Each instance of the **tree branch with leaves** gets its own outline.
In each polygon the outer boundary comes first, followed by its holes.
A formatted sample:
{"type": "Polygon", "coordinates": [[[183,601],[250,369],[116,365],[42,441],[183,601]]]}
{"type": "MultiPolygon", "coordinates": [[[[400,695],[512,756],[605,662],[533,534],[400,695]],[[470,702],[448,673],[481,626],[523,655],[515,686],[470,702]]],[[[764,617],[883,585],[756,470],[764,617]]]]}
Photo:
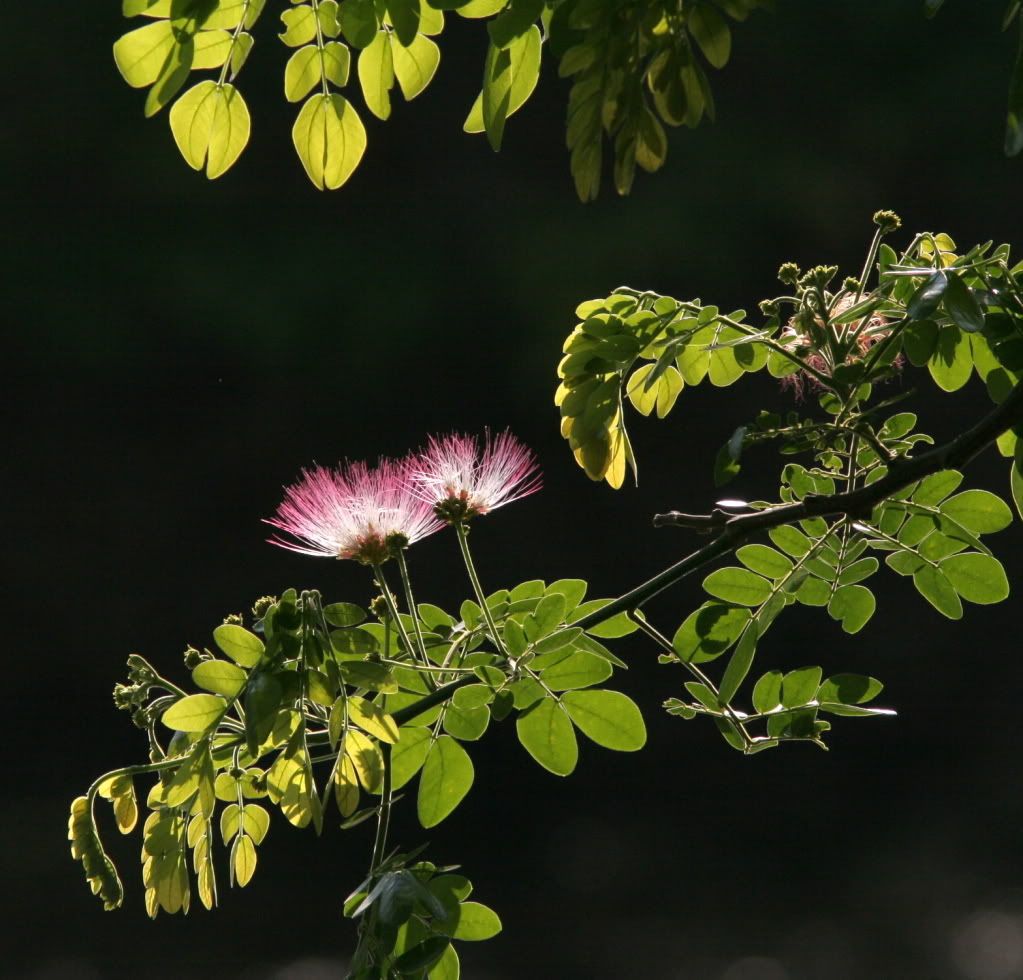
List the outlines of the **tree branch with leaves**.
{"type": "Polygon", "coordinates": [[[173,683],[137,654],[113,697],[145,734],[150,759],[105,773],[72,803],[68,834],[92,888],[109,910],[123,904],[123,885],[100,840],[95,801],[110,801],[119,830],[131,833],[138,821],[137,787],[146,784],[141,876],[149,915],[189,911],[193,889],[208,909],[218,902],[216,850],[226,848],[228,881],[243,888],[253,878],[275,809],[292,826],[321,828],[334,808],[343,828],[376,822],[367,871],[340,906],[358,926],[351,977],[456,979],[460,970],[456,942],[488,939],[502,928],[497,913],[470,898],[472,885],[457,868],[391,842],[392,813],[413,792],[419,824],[428,830],[450,817],[474,785],[475,771],[469,748],[495,724],[514,718],[516,736],[531,758],[554,775],[571,775],[579,757],[579,735],[609,750],[631,752],[645,747],[646,729],[639,706],[606,684],[627,662],[606,644],[633,633],[648,640],[660,663],[682,671],[664,708],[683,719],[710,718],[728,745],[749,756],[796,741],[823,747],[834,719],[894,715],[871,704],[884,687],[876,678],[805,665],[753,674],[769,628],[792,607],[820,608],[849,635],[866,628],[877,603],[869,583],[882,567],[909,579],[929,605],[952,620],[1009,595],[1006,572],[983,539],[1012,522],[1009,506],[984,488],[960,490],[963,468],[992,444],[1007,458],[1016,507],[1023,503],[1017,434],[1023,424],[1023,266],[1010,266],[1008,246],[981,245],[960,254],[947,234],[920,233],[899,253],[886,242],[900,224],[891,212],[879,212],[862,272],[839,281],[836,267],[779,270],[788,292],[760,303],[763,322],[752,324],[744,313],[626,288],[581,305],[558,371],[562,432],[587,475],[618,488],[637,465],[626,428],[626,408],[666,417],[689,385],[727,386],[760,369],[779,379],[777,394],[798,407],[759,415],[736,428],[714,462],[716,480],[727,484],[765,446],[776,447],[783,461],[777,501],[721,500],[709,514],[659,514],[654,525],[710,537],[686,557],[615,599],[588,599],[584,579],[532,580],[493,591],[481,579],[471,550],[484,518],[541,488],[536,458],[510,434],[438,437],[404,459],[307,469],[289,489],[273,519],[274,543],[306,555],[354,561],[368,569],[369,603],[327,602],[313,588],[258,600],[248,621],[232,615],[212,632],[212,645],[184,651],[195,693],[173,683]],[[924,368],[943,391],[957,390],[978,374],[996,406],[940,447],[918,430],[913,412],[888,410],[915,394],[902,388],[912,368],[924,368]],[[417,599],[412,578],[418,541],[446,532],[466,573],[468,595],[454,611],[417,599]],[[653,598],[699,571],[706,598],[672,630],[663,631],[646,608],[653,598]]]}

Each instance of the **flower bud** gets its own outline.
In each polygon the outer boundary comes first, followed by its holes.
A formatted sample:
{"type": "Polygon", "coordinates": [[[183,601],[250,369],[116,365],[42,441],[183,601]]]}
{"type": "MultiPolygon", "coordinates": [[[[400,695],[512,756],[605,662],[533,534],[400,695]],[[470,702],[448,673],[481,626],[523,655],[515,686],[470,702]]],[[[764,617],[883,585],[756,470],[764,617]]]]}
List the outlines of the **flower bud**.
{"type": "Polygon", "coordinates": [[[230,614],[224,617],[223,623],[231,625],[243,625],[243,617],[239,612],[234,614],[230,614]]]}
{"type": "Polygon", "coordinates": [[[812,287],[822,290],[827,286],[838,272],[838,266],[832,265],[818,265],[808,270],[799,280],[798,285],[804,289],[812,287]]]}
{"type": "Polygon", "coordinates": [[[783,283],[792,285],[796,284],[800,276],[800,270],[797,264],[790,261],[782,264],[779,269],[777,275],[778,279],[783,283]]]}
{"type": "Polygon", "coordinates": [[[202,662],[204,658],[201,652],[197,649],[189,645],[185,650],[183,654],[184,665],[189,670],[193,670],[202,662]]]}
{"type": "Polygon", "coordinates": [[[274,596],[263,596],[256,600],[252,608],[253,617],[258,620],[264,618],[268,611],[279,600],[274,596]]]}
{"type": "Polygon", "coordinates": [[[879,210],[873,216],[873,221],[881,230],[882,234],[888,234],[897,230],[901,225],[901,220],[895,212],[888,210],[879,210]]]}
{"type": "Polygon", "coordinates": [[[152,668],[144,658],[136,654],[131,654],[127,660],[127,666],[129,670],[128,677],[129,681],[136,684],[147,685],[151,684],[155,681],[156,677],[155,673],[152,668]]]}

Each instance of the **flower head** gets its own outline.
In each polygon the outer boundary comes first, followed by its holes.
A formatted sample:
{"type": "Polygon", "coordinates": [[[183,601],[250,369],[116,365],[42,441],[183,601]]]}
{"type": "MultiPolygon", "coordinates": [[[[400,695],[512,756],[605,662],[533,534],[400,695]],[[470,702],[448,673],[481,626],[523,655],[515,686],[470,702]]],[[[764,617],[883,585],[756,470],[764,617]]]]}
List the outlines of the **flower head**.
{"type": "Polygon", "coordinates": [[[451,524],[482,515],[539,490],[542,484],[538,463],[533,452],[508,431],[492,438],[488,430],[481,445],[479,438],[458,434],[451,434],[440,438],[430,437],[427,448],[411,463],[411,473],[416,494],[431,505],[438,516],[451,524]]]}
{"type": "Polygon", "coordinates": [[[353,558],[367,564],[379,564],[392,555],[394,548],[406,546],[435,532],[443,526],[434,514],[431,504],[411,491],[407,462],[383,458],[374,469],[361,462],[343,464],[334,469],[320,467],[304,470],[300,479],[285,489],[285,496],[274,517],[265,522],[297,539],[293,541],[272,537],[271,543],[304,554],[326,557],[353,558]]]}
{"type": "MultiPolygon", "coordinates": [[[[862,362],[873,346],[890,335],[891,329],[888,319],[874,312],[868,318],[846,325],[825,324],[823,319],[813,314],[793,317],[780,333],[778,341],[781,346],[798,355],[810,368],[830,378],[837,368],[862,362]],[[841,357],[840,363],[833,363],[826,330],[830,332],[841,357]]],[[[800,370],[781,379],[782,386],[792,388],[798,400],[802,398],[808,386],[811,390],[820,390],[821,384],[813,374],[800,370]]],[[[832,311],[832,317],[839,316],[855,304],[854,294],[848,294],[839,299],[832,311]]],[[[902,366],[902,358],[899,354],[892,363],[896,370],[902,366]]]]}

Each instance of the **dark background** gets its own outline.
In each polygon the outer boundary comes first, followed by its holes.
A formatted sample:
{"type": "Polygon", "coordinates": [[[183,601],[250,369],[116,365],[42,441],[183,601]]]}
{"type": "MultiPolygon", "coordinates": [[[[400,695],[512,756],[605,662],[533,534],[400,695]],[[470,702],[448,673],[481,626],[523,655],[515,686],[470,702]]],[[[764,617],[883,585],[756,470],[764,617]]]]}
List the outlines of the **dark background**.
{"type": "MultiPolygon", "coordinates": [[[[574,200],[563,145],[564,85],[548,65],[538,96],[510,123],[501,155],[460,131],[483,62],[482,28],[450,17],[439,78],[411,109],[399,103],[388,125],[368,118],[370,149],[350,184],[328,196],[312,190],[290,148],[291,108],[278,95],[286,50],[274,40],[276,10],[265,14],[242,86],[254,115],[253,141],[234,170],[214,184],[186,169],[162,118],[144,122],[141,95],[122,85],[109,46],[125,27],[112,2],[64,5],[48,27],[14,16],[4,143],[7,198],[7,556],[5,744],[0,864],[10,933],[4,967],[13,977],[337,977],[353,931],[338,909],[368,862],[369,829],[340,834],[332,817],[321,842],[275,818],[253,884],[243,893],[222,888],[222,908],[149,923],[143,910],[135,837],[123,842],[103,817],[128,892],[123,910],[107,914],[89,893],[64,844],[67,805],[100,771],[144,758],[144,741],[108,697],[127,654],[137,649],[180,680],[183,645],[204,642],[223,615],[290,585],[322,588],[330,597],[366,601],[369,582],[357,566],[316,561],[268,547],[262,524],[301,465],[406,451],[430,432],[510,426],[539,452],[546,490],[480,524],[474,538],[484,580],[492,588],[533,577],[586,576],[597,595],[622,592],[694,545],[684,534],[650,529],[654,510],[707,508],[712,452],[755,408],[785,406],[787,397],[761,376],[726,391],[687,389],[669,422],[633,424],[643,481],[618,493],[586,481],[558,435],[552,374],[576,304],[624,283],[747,309],[773,291],[780,261],[836,262],[857,273],[876,207],[896,208],[909,232],[946,229],[961,243],[1020,240],[1022,161],[1002,158],[1001,126],[1013,41],[997,33],[1003,2],[955,3],[929,23],[916,4],[787,3],[736,28],[733,63],[714,77],[719,123],[672,134],[669,164],[625,199],[574,200]]],[[[638,640],[618,644],[634,668],[618,680],[646,712],[650,743],[640,755],[616,755],[585,743],[574,777],[559,781],[528,760],[506,722],[474,749],[477,784],[456,815],[426,835],[401,816],[398,840],[429,840],[436,861],[459,861],[506,925],[496,941],[461,949],[467,978],[719,978],[723,980],[895,977],[995,980],[1023,976],[1023,795],[1019,775],[1017,598],[948,623],[893,576],[878,576],[879,613],[862,635],[847,638],[820,610],[791,611],[762,650],[763,667],[815,664],[881,676],[898,719],[838,724],[828,756],[803,745],[746,759],[728,749],[709,725],[669,718],[658,707],[683,681],[638,640]]],[[[440,535],[414,549],[420,598],[455,606],[465,594],[452,541],[440,535]]],[[[980,386],[940,400],[927,379],[911,376],[925,429],[944,437],[987,404],[980,386]]],[[[696,580],[667,596],[655,613],[669,631],[701,600],[696,580]]],[[[1023,573],[1018,526],[994,542],[1016,583],[1023,573]]],[[[969,479],[1005,491],[1005,465],[989,453],[969,479]]],[[[736,495],[771,491],[744,476],[736,495]]]]}

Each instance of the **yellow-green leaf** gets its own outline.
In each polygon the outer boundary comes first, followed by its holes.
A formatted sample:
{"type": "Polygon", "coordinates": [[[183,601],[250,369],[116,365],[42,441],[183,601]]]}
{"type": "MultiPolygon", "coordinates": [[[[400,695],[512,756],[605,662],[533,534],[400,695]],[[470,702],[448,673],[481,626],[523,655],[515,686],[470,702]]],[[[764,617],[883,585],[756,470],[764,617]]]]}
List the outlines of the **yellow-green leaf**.
{"type": "Polygon", "coordinates": [[[323,70],[328,80],[340,88],[348,83],[350,69],[350,52],[348,46],[338,41],[330,41],[323,48],[323,70]]]}
{"type": "Polygon", "coordinates": [[[314,43],[300,48],[291,55],[285,68],[284,83],[285,96],[289,102],[296,102],[301,100],[322,80],[320,53],[318,48],[314,43]]]}
{"type": "Polygon", "coordinates": [[[261,639],[238,624],[222,624],[213,631],[213,638],[219,649],[242,667],[254,667],[260,660],[264,651],[264,645],[261,639]]]}
{"type": "MultiPolygon", "coordinates": [[[[538,83],[542,48],[540,30],[535,25],[523,35],[515,39],[506,49],[510,59],[511,79],[506,117],[511,117],[528,99],[538,83]]],[[[481,133],[485,129],[483,113],[483,93],[479,94],[463,126],[466,133],[481,133]]],[[[464,13],[464,7],[458,13],[464,13]]]]}
{"type": "Polygon", "coordinates": [[[242,31],[236,38],[231,54],[231,64],[229,78],[232,82],[242,69],[250,54],[254,44],[254,40],[251,34],[242,31]]]}
{"type": "Polygon", "coordinates": [[[440,61],[440,50],[437,44],[422,34],[417,34],[409,46],[404,46],[399,43],[392,43],[391,48],[394,74],[406,100],[412,100],[426,88],[434,76],[440,61]]]}
{"type": "Polygon", "coordinates": [[[336,189],[345,183],[358,165],[366,148],[366,131],[354,108],[343,96],[334,94],[329,96],[313,95],[303,106],[293,128],[293,139],[296,149],[310,179],[318,189],[336,189]]]}
{"type": "Polygon", "coordinates": [[[239,693],[245,685],[247,675],[243,670],[234,664],[221,660],[210,660],[202,662],[193,670],[192,677],[197,686],[216,694],[232,697],[239,693]]]}
{"type": "Polygon", "coordinates": [[[388,119],[391,111],[389,91],[394,85],[395,75],[393,61],[392,45],[389,32],[378,31],[372,43],[362,50],[359,55],[357,68],[360,84],[366,104],[372,113],[382,120],[388,119]]]}
{"type": "MultiPolygon", "coordinates": [[[[194,50],[191,67],[195,70],[218,68],[222,66],[232,54],[232,36],[225,30],[204,30],[197,33],[194,37],[194,50]]],[[[251,35],[243,35],[249,38],[251,43],[251,35]]]]}
{"type": "Polygon", "coordinates": [[[124,79],[130,86],[138,88],[150,85],[160,76],[163,66],[177,43],[170,21],[160,20],[132,31],[118,39],[113,46],[113,51],[115,62],[124,79]]]}
{"type": "Polygon", "coordinates": [[[218,721],[226,706],[225,699],[211,694],[194,694],[186,697],[174,703],[161,717],[163,724],[176,731],[191,732],[202,732],[218,721]]]}
{"type": "Polygon", "coordinates": [[[338,808],[342,816],[346,818],[352,815],[358,807],[360,793],[356,770],[352,760],[348,755],[344,755],[339,761],[335,771],[335,795],[338,808]]]}
{"type": "Polygon", "coordinates": [[[392,716],[383,710],[376,704],[361,697],[351,695],[347,700],[349,720],[370,734],[385,742],[393,744],[399,740],[399,729],[392,716]]]}
{"type": "Polygon", "coordinates": [[[237,837],[232,848],[231,857],[231,863],[234,879],[241,888],[247,885],[255,872],[257,861],[257,853],[252,839],[246,835],[242,834],[237,837]]]}
{"type": "Polygon", "coordinates": [[[344,747],[345,757],[351,760],[360,782],[368,792],[375,792],[382,782],[383,772],[383,758],[378,745],[365,735],[360,732],[350,729],[345,738],[344,747]]]}
{"type": "Polygon", "coordinates": [[[478,19],[488,17],[501,11],[507,6],[507,0],[468,0],[470,1],[457,9],[459,15],[466,18],[478,19]]]}
{"type": "MultiPolygon", "coordinates": [[[[250,132],[250,118],[246,104],[238,91],[230,83],[220,86],[208,80],[195,85],[175,103],[170,112],[170,125],[179,150],[192,168],[200,171],[205,164],[207,177],[214,180],[233,165],[247,144],[250,132]]],[[[247,632],[241,626],[225,625],[215,631],[214,636],[222,650],[243,666],[253,666],[259,659],[251,659],[256,645],[232,643],[232,649],[226,649],[217,638],[224,630],[247,632]]],[[[262,641],[253,636],[259,645],[259,656],[262,652],[262,641]]]]}
{"type": "Polygon", "coordinates": [[[286,30],[278,35],[286,45],[293,47],[299,47],[310,42],[316,37],[317,20],[313,7],[305,3],[283,11],[280,16],[286,30]]]}
{"type": "Polygon", "coordinates": [[[435,827],[454,810],[469,791],[474,779],[474,768],[470,758],[460,744],[449,735],[442,735],[430,748],[422,771],[417,802],[418,817],[423,828],[435,827]]]}

